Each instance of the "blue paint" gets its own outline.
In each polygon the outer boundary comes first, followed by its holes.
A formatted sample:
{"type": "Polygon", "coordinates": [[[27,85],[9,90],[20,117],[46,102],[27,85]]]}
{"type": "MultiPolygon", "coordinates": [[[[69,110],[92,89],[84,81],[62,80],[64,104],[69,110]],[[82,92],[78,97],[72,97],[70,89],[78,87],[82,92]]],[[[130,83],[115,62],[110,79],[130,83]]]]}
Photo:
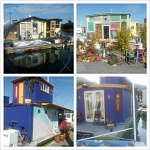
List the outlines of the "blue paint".
{"type": "MultiPolygon", "coordinates": [[[[32,94],[31,93],[31,97],[32,103],[53,103],[53,93],[47,93],[41,90],[40,87],[40,83],[38,82],[37,81],[34,85],[34,90],[32,94]]],[[[24,100],[30,97],[29,96],[28,82],[25,82],[24,81],[25,81],[25,79],[21,82],[23,82],[24,82],[24,87],[24,92],[23,90],[24,94],[24,100]]],[[[14,96],[13,98],[13,104],[18,104],[18,99],[14,99],[14,96]]],[[[20,81],[18,82],[13,83],[13,84],[20,83],[20,81]]],[[[50,87],[52,92],[52,90],[54,89],[51,87],[50,87]]],[[[14,94],[14,90],[13,88],[13,92],[14,94]]],[[[38,79],[40,80],[39,77],[38,79]]],[[[21,92],[20,90],[19,92],[21,92]]]]}
{"type": "Polygon", "coordinates": [[[31,140],[32,140],[32,132],[33,128],[32,124],[33,124],[32,120],[33,116],[33,106],[28,106],[20,105],[18,106],[5,106],[4,109],[4,127],[8,128],[9,126],[9,122],[10,124],[12,120],[18,121],[16,122],[18,123],[14,125],[14,128],[20,131],[21,131],[20,128],[20,126],[24,126],[28,134],[29,135],[31,140]]]}
{"type": "Polygon", "coordinates": [[[9,105],[9,97],[8,96],[4,96],[4,105],[9,105]]]}
{"type": "MultiPolygon", "coordinates": [[[[108,88],[94,87],[90,87],[88,88],[83,88],[77,89],[77,113],[80,113],[81,115],[81,122],[85,122],[85,114],[84,97],[84,93],[85,91],[89,91],[104,90],[104,94],[105,110],[105,119],[108,118],[113,118],[113,119],[115,123],[124,122],[127,118],[131,116],[131,109],[132,105],[131,102],[131,98],[132,92],[124,89],[118,88],[108,88]],[[120,112],[115,112],[115,108],[114,103],[115,94],[116,92],[121,94],[122,104],[122,111],[120,112]],[[109,95],[109,99],[108,97],[109,95]]],[[[124,79],[122,78],[120,78],[117,83],[124,82],[124,79]]],[[[138,108],[138,103],[135,97],[136,111],[138,108]]],[[[113,80],[112,84],[114,82],[113,80]]],[[[110,80],[109,77],[108,79],[110,80]]],[[[116,79],[115,80],[116,82],[116,79]]]]}
{"type": "Polygon", "coordinates": [[[132,87],[132,84],[130,80],[125,77],[100,77],[100,84],[118,84],[127,85],[131,87],[132,87]]]}

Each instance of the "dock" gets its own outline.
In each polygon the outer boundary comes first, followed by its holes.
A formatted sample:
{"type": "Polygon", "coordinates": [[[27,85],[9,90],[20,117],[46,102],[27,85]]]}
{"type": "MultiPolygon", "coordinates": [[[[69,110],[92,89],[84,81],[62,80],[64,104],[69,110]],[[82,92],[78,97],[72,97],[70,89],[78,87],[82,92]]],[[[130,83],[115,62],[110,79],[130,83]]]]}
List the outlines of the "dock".
{"type": "MultiPolygon", "coordinates": [[[[31,44],[24,46],[14,46],[13,42],[17,42],[15,41],[11,41],[7,42],[6,40],[6,43],[3,45],[8,45],[4,47],[4,50],[5,54],[12,54],[14,53],[19,54],[27,52],[35,51],[39,51],[49,49],[58,49],[58,48],[60,49],[66,47],[72,46],[74,45],[73,41],[68,41],[64,39],[67,39],[67,37],[58,37],[60,38],[55,38],[43,39],[43,42],[46,42],[43,44],[44,43],[39,44],[41,43],[37,44],[33,44],[29,45],[31,44]]],[[[22,41],[22,43],[26,42],[27,44],[27,42],[31,43],[33,41],[37,41],[35,40],[28,41],[22,40],[23,41],[19,40],[21,41],[17,41],[21,43],[22,41]]],[[[36,39],[39,40],[41,39],[36,39]]]]}

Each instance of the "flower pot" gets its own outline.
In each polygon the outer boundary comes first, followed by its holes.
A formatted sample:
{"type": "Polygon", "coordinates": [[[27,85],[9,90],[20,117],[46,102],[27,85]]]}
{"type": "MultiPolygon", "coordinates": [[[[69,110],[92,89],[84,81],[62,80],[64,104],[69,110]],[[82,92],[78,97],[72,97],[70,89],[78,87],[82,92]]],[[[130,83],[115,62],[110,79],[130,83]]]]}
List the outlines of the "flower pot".
{"type": "Polygon", "coordinates": [[[65,137],[64,139],[64,135],[61,135],[61,141],[64,141],[65,137]]]}
{"type": "Polygon", "coordinates": [[[60,135],[56,135],[55,138],[55,140],[58,144],[61,140],[61,136],[60,135]]]}
{"type": "Polygon", "coordinates": [[[94,55],[90,57],[90,62],[94,62],[95,60],[95,56],[94,55]]]}
{"type": "Polygon", "coordinates": [[[114,129],[114,123],[108,123],[107,126],[108,129],[114,129]]]}
{"type": "Polygon", "coordinates": [[[78,62],[82,62],[83,58],[82,60],[82,57],[78,57],[78,62]]]}

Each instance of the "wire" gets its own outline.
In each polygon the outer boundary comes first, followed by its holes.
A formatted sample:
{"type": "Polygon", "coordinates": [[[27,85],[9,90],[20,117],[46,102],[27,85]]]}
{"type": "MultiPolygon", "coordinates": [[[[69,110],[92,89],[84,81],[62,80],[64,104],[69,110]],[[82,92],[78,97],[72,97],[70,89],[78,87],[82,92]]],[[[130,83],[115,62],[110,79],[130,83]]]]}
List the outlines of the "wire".
{"type": "Polygon", "coordinates": [[[69,58],[67,62],[60,72],[58,73],[61,73],[66,67],[68,70],[67,66],[70,61],[70,56],[67,54],[66,54],[62,55],[62,59],[63,57],[64,56],[68,56],[68,58],[69,58]]]}

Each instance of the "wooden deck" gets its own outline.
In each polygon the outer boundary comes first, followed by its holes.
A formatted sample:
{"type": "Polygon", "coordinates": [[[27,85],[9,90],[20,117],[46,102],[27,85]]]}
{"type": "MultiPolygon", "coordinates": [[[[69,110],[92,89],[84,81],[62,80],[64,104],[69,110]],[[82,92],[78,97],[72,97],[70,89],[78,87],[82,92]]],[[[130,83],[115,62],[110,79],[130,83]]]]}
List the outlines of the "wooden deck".
{"type": "Polygon", "coordinates": [[[69,43],[69,41],[66,45],[64,44],[59,43],[61,44],[55,44],[41,45],[29,46],[25,47],[13,48],[9,48],[5,49],[5,54],[10,54],[20,52],[25,53],[23,52],[32,51],[44,50],[48,49],[57,48],[57,49],[59,48],[63,48],[65,46],[69,47],[67,46],[73,46],[73,43],[69,43]]]}

